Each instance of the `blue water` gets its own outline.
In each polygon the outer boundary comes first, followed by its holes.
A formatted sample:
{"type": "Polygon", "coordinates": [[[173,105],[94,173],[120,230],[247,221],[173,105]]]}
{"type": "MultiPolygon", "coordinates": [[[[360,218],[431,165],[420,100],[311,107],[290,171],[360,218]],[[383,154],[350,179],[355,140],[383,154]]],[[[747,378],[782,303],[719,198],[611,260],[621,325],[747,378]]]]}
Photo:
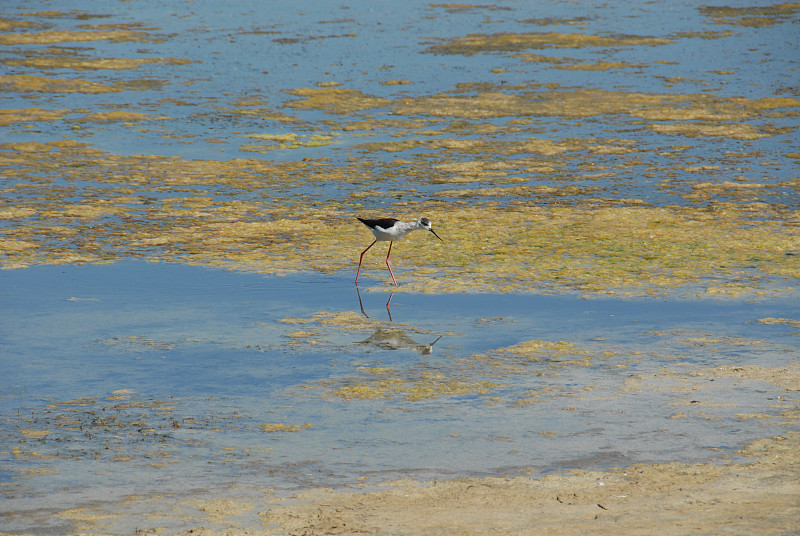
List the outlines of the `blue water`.
{"type": "MultiPolygon", "coordinates": [[[[255,158],[269,160],[329,159],[336,164],[354,159],[371,162],[378,174],[382,163],[422,154],[436,159],[436,152],[417,149],[396,153],[364,152],[363,142],[419,139],[415,132],[396,127],[354,135],[340,129],[350,121],[369,118],[410,119],[391,108],[374,108],[345,115],[285,107],[298,98],[287,91],[335,81],[341,87],[396,101],[403,96],[418,98],[439,94],[468,95],[477,90],[459,90],[459,84],[486,83],[496,91],[532,95],[551,88],[564,92],[577,88],[653,94],[704,95],[755,100],[767,97],[796,97],[799,79],[795,49],[798,34],[796,11],[759,27],[736,24],[740,17],[719,21],[704,14],[696,2],[574,2],[568,5],[554,2],[511,2],[501,10],[483,8],[452,10],[426,2],[406,2],[401,9],[372,2],[338,3],[236,1],[223,6],[207,1],[177,4],[152,1],[108,3],[77,18],[73,3],[26,1],[9,10],[9,17],[41,24],[35,30],[81,30],[82,24],[136,24],[148,42],[95,41],[72,43],[86,58],[178,58],[192,61],[188,65],[146,64],[137,69],[76,71],[8,65],[6,74],[48,76],[110,83],[154,80],[162,84],[156,89],[129,90],[105,94],[10,92],[4,96],[5,108],[74,109],[63,121],[11,124],[4,134],[5,141],[47,141],[76,138],[115,155],[155,154],[206,159],[255,158]],[[520,51],[449,55],[430,53],[431,47],[451,38],[508,32],[555,32],[607,36],[630,35],[671,39],[671,45],[526,49],[520,51]],[[330,146],[252,153],[241,148],[254,141],[246,135],[291,133],[303,135],[334,133],[330,146]],[[76,130],[72,119],[118,109],[143,112],[162,119],[130,125],[89,123],[76,130]],[[526,62],[516,52],[566,59],[571,63],[622,62],[635,67],[585,71],[561,69],[549,63],[526,62]],[[286,114],[300,120],[292,124],[270,119],[261,113],[243,115],[230,112],[239,108],[286,114]],[[29,17],[29,13],[60,10],[75,15],[29,17]],[[406,85],[381,85],[391,79],[411,81],[406,85]],[[551,18],[550,25],[531,22],[551,18]],[[260,102],[242,105],[241,99],[260,102]]],[[[775,185],[795,177],[796,163],[785,154],[794,152],[797,117],[781,113],[753,115],[749,124],[785,129],[762,139],[746,140],[653,133],[647,125],[672,122],[643,120],[634,113],[571,118],[562,116],[500,117],[501,124],[513,119],[532,120],[531,131],[519,133],[517,137],[633,139],[641,165],[594,185],[605,189],[605,181],[620,182],[620,192],[607,192],[613,197],[634,197],[658,204],[680,203],[681,180],[724,181],[745,178],[775,185]],[[707,168],[701,178],[680,168],[699,164],[707,168]],[[657,185],[667,175],[675,192],[657,185]],[[680,146],[679,155],[664,156],[680,146]]],[[[575,163],[588,159],[611,168],[632,157],[575,152],[575,163]]],[[[5,51],[12,59],[47,52],[46,45],[14,45],[5,51]]],[[[770,201],[794,204],[798,199],[791,188],[770,201]]],[[[552,178],[532,175],[530,185],[547,185],[552,178]]],[[[463,119],[445,115],[435,129],[463,119]]],[[[564,176],[583,175],[580,167],[562,169],[564,176]]],[[[424,194],[436,191],[425,183],[413,185],[424,194]]],[[[772,5],[758,0],[733,7],[772,5]]],[[[485,136],[499,141],[508,137],[502,132],[485,136]]]]}
{"type": "MultiPolygon", "coordinates": [[[[58,474],[17,480],[15,486],[79,485],[106,465],[121,467],[114,455],[130,456],[122,466],[129,468],[152,463],[145,451],[165,449],[173,463],[164,468],[164,486],[250,480],[264,483],[264,469],[273,468],[269,486],[289,489],[297,485],[342,485],[368,475],[378,481],[393,473],[421,476],[539,472],[563,466],[609,465],[642,461],[701,460],[720,455],[712,447],[730,451],[765,433],[758,419],[739,421],[732,414],[756,411],[778,415],[770,403],[786,393],[768,384],[718,379],[712,392],[697,378],[701,401],[737,401],[732,407],[702,407],[719,421],[664,420],[682,408],[668,403],[687,399],[683,391],[670,392],[671,379],[653,380],[661,389],[628,392],[623,388],[628,377],[693,370],[727,364],[775,367],[797,362],[796,328],[758,323],[758,318],[793,318],[798,312],[796,297],[752,303],[702,300],[588,299],[568,295],[484,294],[435,295],[395,294],[387,311],[388,294],[365,287],[358,293],[349,275],[277,277],[171,264],[125,262],[100,266],[52,266],[0,272],[3,382],[1,403],[6,420],[0,430],[6,467],[19,471],[32,466],[58,467],[58,474]],[[568,365],[555,374],[545,364],[529,364],[529,370],[496,379],[502,384],[487,394],[446,395],[414,402],[399,397],[347,401],[331,396],[322,381],[340,385],[343,378],[358,378],[358,366],[380,364],[412,377],[420,370],[480,381],[490,372],[468,372],[470,362],[480,363],[480,354],[529,340],[568,341],[598,354],[588,366],[568,365]],[[385,329],[399,329],[421,346],[436,341],[429,354],[411,346],[365,344],[375,328],[351,329],[281,322],[286,318],[309,318],[321,312],[366,314],[385,329]],[[119,422],[138,418],[159,430],[140,439],[127,424],[111,431],[92,431],[92,438],[64,422],[66,414],[89,423],[88,411],[102,414],[117,404],[112,397],[121,390],[135,401],[165,403],[171,410],[118,408],[119,422]],[[269,422],[312,426],[292,433],[265,433],[258,427],[269,422]],[[317,329],[315,345],[297,345],[289,334],[299,329],[317,329]],[[691,343],[696,336],[747,340],[745,344],[691,343]],[[516,406],[512,403],[533,389],[543,396],[531,405],[516,406]],[[24,439],[22,430],[50,430],[45,440],[24,439]],[[54,459],[8,455],[16,446],[54,459]],[[92,398],[92,406],[74,408],[74,399],[92,398]]],[[[116,475],[130,486],[148,486],[131,473],[116,475]]]]}

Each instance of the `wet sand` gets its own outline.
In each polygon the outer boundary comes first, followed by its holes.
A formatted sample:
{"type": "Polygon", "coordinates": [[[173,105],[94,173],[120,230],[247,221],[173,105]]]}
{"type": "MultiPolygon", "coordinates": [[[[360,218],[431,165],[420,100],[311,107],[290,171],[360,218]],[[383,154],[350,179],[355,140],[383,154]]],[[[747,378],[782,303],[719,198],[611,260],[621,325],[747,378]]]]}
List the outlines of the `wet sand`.
{"type": "MultiPolygon", "coordinates": [[[[699,534],[793,534],[800,528],[800,434],[760,441],[747,450],[757,457],[753,462],[723,466],[696,464],[639,465],[607,472],[583,472],[532,479],[521,477],[510,479],[489,478],[430,482],[399,482],[394,488],[368,493],[337,493],[321,489],[296,496],[301,503],[267,508],[261,515],[264,523],[277,525],[279,530],[266,529],[263,534],[399,534],[406,535],[455,534],[561,535],[604,534],[632,535],[657,533],[668,535],[699,534]]],[[[200,530],[199,534],[215,534],[210,530],[200,530]]]]}
{"type": "MultiPolygon", "coordinates": [[[[217,498],[212,491],[180,501],[190,509],[172,517],[164,510],[164,498],[159,499],[158,511],[144,511],[149,524],[139,526],[135,534],[229,535],[317,535],[328,534],[423,535],[439,534],[458,535],[498,534],[507,535],[651,534],[657,532],[667,535],[702,534],[795,534],[800,526],[800,433],[757,441],[743,452],[753,460],[742,464],[680,464],[639,465],[610,471],[579,471],[533,479],[524,477],[508,478],[458,479],[437,482],[395,481],[378,490],[337,492],[329,489],[309,490],[290,498],[278,499],[268,489],[247,498],[217,498]],[[175,532],[158,527],[177,523],[185,529],[175,532]],[[256,513],[261,524],[253,524],[256,513]]],[[[76,523],[80,534],[107,534],[103,527],[125,522],[126,514],[100,513],[89,508],[53,513],[76,523]]],[[[136,509],[137,498],[120,505],[120,510],[136,509]]],[[[146,504],[155,500],[150,497],[140,500],[146,504]]]]}

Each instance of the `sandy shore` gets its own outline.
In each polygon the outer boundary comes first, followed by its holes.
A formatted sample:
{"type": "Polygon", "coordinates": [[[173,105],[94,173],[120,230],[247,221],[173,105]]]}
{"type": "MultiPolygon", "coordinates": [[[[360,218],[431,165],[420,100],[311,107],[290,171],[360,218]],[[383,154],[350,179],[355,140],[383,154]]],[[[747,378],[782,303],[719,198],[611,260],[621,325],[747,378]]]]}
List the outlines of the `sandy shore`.
{"type": "Polygon", "coordinates": [[[403,482],[392,488],[370,493],[336,493],[324,490],[305,493],[298,497],[302,502],[268,509],[261,514],[264,523],[276,525],[276,530],[265,530],[265,534],[391,534],[414,535],[447,534],[638,534],[796,534],[800,529],[800,434],[759,441],[747,449],[746,454],[758,456],[755,461],[741,465],[717,466],[706,464],[641,465],[608,472],[584,472],[533,479],[528,478],[459,480],[436,483],[403,482]]]}
{"type": "Polygon", "coordinates": [[[53,513],[75,525],[74,534],[162,534],[243,536],[248,535],[435,535],[648,534],[674,535],[695,534],[797,534],[800,530],[800,433],[794,433],[756,441],[740,453],[753,461],[725,464],[663,464],[639,465],[607,471],[579,471],[542,477],[459,479],[438,482],[396,481],[370,491],[309,490],[287,499],[265,489],[237,499],[198,495],[175,502],[173,497],[133,497],[117,505],[121,514],[108,511],[109,504],[99,508],[82,508],[53,513]]]}

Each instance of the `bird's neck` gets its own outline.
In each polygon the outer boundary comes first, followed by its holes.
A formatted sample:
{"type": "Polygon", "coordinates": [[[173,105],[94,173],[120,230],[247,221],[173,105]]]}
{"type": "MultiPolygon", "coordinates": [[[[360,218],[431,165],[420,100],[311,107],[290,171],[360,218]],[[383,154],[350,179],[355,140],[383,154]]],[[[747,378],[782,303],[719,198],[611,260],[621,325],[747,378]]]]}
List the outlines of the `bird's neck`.
{"type": "Polygon", "coordinates": [[[421,229],[417,221],[412,222],[399,222],[394,225],[398,227],[401,232],[407,233],[411,231],[421,229]]]}

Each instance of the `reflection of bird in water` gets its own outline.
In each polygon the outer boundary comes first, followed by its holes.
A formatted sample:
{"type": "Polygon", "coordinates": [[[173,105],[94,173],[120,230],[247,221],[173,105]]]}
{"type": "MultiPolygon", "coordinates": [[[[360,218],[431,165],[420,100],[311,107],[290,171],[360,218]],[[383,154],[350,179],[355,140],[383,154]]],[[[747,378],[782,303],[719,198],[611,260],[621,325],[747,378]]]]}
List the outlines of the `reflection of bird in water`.
{"type": "MultiPolygon", "coordinates": [[[[362,314],[367,318],[370,316],[365,312],[359,289],[356,284],[356,289],[362,314]]],[[[390,305],[393,297],[394,291],[392,291],[386,304],[386,308],[390,322],[392,320],[390,305]]]]}
{"type": "Polygon", "coordinates": [[[415,341],[402,330],[393,328],[378,327],[375,333],[368,338],[362,341],[357,341],[357,343],[371,345],[382,349],[389,350],[409,349],[417,351],[421,355],[430,355],[434,346],[442,337],[442,335],[429,344],[420,344],[415,341]]]}
{"type": "MultiPolygon", "coordinates": [[[[362,341],[357,341],[358,344],[365,344],[370,345],[387,350],[410,349],[417,351],[421,355],[430,355],[434,345],[443,337],[441,335],[429,344],[421,344],[412,339],[401,329],[379,326],[373,335],[362,341]]],[[[357,293],[362,314],[367,318],[370,318],[365,311],[358,286],[356,286],[357,293]]],[[[386,308],[389,315],[389,320],[392,321],[390,305],[394,293],[393,291],[386,304],[386,308]]]]}
{"type": "Polygon", "coordinates": [[[386,265],[389,270],[395,286],[398,286],[389,262],[389,257],[391,250],[393,241],[402,239],[410,232],[416,230],[427,230],[434,234],[440,241],[442,240],[435,232],[432,228],[431,223],[427,218],[421,218],[414,222],[403,222],[393,218],[371,219],[365,219],[358,217],[360,221],[370,228],[376,240],[366,248],[361,254],[355,282],[357,285],[364,254],[378,241],[389,241],[390,245],[386,258],[386,265]]]}

